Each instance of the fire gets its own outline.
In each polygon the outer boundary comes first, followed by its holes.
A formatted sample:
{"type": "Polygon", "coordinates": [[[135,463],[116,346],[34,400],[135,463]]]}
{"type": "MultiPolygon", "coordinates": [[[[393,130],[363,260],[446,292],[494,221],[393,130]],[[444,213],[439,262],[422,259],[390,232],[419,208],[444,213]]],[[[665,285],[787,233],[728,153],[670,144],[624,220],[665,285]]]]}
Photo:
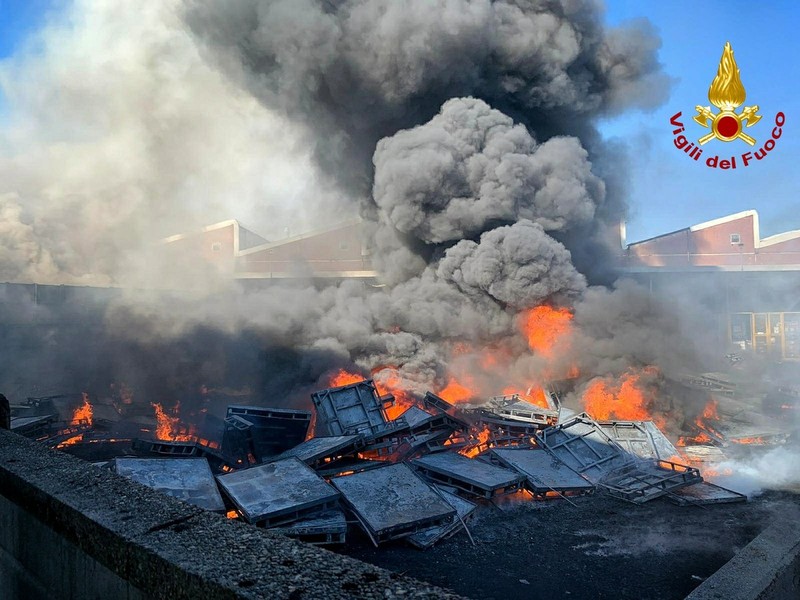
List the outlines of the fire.
{"type": "Polygon", "coordinates": [[[712,436],[719,438],[720,436],[711,423],[719,420],[718,403],[717,399],[711,398],[705,406],[701,414],[695,420],[694,425],[700,431],[694,436],[683,436],[678,441],[678,446],[683,446],[697,444],[705,444],[713,442],[712,436]]]}
{"type": "Polygon", "coordinates": [[[190,428],[188,432],[182,429],[180,425],[180,420],[177,414],[180,405],[178,404],[172,411],[176,414],[172,417],[166,413],[160,403],[151,403],[151,406],[154,408],[157,422],[156,435],[156,439],[166,441],[195,441],[194,428],[190,428]]]}
{"type": "Polygon", "coordinates": [[[543,389],[539,387],[532,386],[523,391],[514,387],[503,388],[502,395],[518,395],[523,400],[535,405],[546,409],[551,408],[543,389]]]}
{"type": "Polygon", "coordinates": [[[708,467],[703,469],[702,474],[705,478],[709,478],[728,477],[733,475],[733,469],[728,467],[718,469],[708,467]]]}
{"type": "Polygon", "coordinates": [[[762,445],[768,442],[762,437],[747,437],[745,438],[731,439],[730,441],[737,444],[751,445],[762,445]]]}
{"type": "Polygon", "coordinates": [[[482,430],[477,433],[477,441],[471,447],[465,448],[459,452],[461,454],[470,458],[471,458],[479,454],[483,448],[482,447],[488,443],[490,436],[490,431],[488,426],[484,426],[482,430]]]}
{"type": "Polygon", "coordinates": [[[364,381],[364,377],[358,374],[348,372],[341,368],[329,381],[329,387],[339,387],[362,381],[364,381]]]}
{"type": "Polygon", "coordinates": [[[549,358],[553,355],[556,344],[571,332],[571,321],[573,317],[572,313],[566,308],[557,308],[543,305],[531,309],[523,313],[521,323],[522,330],[526,337],[530,349],[549,358]]]}
{"type": "Polygon", "coordinates": [[[373,373],[380,382],[380,388],[393,395],[394,399],[394,405],[387,407],[385,411],[388,419],[393,420],[400,416],[405,410],[417,404],[414,398],[407,392],[403,389],[401,377],[396,369],[390,367],[388,368],[383,368],[373,373]]]}
{"type": "Polygon", "coordinates": [[[79,434],[71,437],[65,440],[55,447],[59,449],[68,446],[76,444],[83,440],[83,434],[79,434]]]}
{"type": "Polygon", "coordinates": [[[601,420],[615,419],[634,420],[647,420],[651,419],[648,399],[645,395],[641,381],[641,374],[653,375],[656,371],[654,367],[647,367],[640,373],[630,371],[624,374],[616,384],[610,383],[606,380],[598,378],[592,380],[584,392],[583,399],[585,409],[594,419],[601,420]]]}
{"type": "Polygon", "coordinates": [[[466,402],[475,397],[475,393],[467,387],[459,383],[455,378],[451,377],[446,387],[437,393],[438,396],[451,403],[457,403],[466,402]]]}
{"type": "Polygon", "coordinates": [[[678,441],[678,446],[713,443],[713,438],[720,438],[721,436],[716,430],[713,423],[720,420],[718,409],[718,401],[712,397],[705,406],[701,414],[695,419],[694,424],[699,431],[695,436],[683,436],[678,441]]]}
{"type": "MultiPolygon", "coordinates": [[[[391,394],[394,398],[394,405],[387,408],[385,412],[389,420],[393,420],[410,407],[416,404],[415,398],[403,388],[402,378],[395,367],[380,367],[371,373],[376,381],[376,391],[381,395],[391,394]]],[[[338,387],[360,382],[365,380],[364,376],[341,369],[329,380],[329,387],[338,387]]]]}
{"type": "Polygon", "coordinates": [[[696,424],[702,428],[705,426],[707,421],[717,421],[720,419],[718,409],[718,401],[712,397],[706,405],[700,417],[696,420],[696,424]]]}
{"type": "Polygon", "coordinates": [[[85,391],[82,395],[83,401],[82,405],[75,410],[70,425],[78,425],[87,424],[91,426],[93,422],[93,409],[89,401],[88,395],[85,391]]]}

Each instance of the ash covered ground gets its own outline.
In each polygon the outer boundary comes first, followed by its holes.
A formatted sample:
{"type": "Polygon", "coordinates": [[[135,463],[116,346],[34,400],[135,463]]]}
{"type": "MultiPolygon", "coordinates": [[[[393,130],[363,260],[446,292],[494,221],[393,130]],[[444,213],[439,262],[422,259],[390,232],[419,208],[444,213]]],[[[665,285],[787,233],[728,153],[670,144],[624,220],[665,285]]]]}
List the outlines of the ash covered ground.
{"type": "Polygon", "coordinates": [[[774,521],[800,519],[800,493],[767,492],[745,503],[699,507],[678,507],[662,499],[637,507],[608,497],[586,496],[571,499],[575,507],[563,501],[524,501],[501,507],[486,504],[468,525],[475,541],[474,547],[463,532],[422,553],[400,541],[384,544],[376,550],[366,538],[353,535],[340,553],[453,590],[469,598],[494,599],[524,598],[682,599],[774,521]]]}

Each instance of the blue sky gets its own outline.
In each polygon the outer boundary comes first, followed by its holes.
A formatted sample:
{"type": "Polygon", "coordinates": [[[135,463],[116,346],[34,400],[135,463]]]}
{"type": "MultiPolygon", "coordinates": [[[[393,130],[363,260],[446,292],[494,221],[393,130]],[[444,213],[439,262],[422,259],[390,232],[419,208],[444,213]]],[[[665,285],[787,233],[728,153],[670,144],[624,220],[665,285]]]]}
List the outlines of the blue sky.
{"type": "Polygon", "coordinates": [[[13,53],[27,33],[41,24],[48,9],[57,4],[54,0],[0,0],[0,58],[5,57],[13,53]]]}
{"type": "MultiPolygon", "coordinates": [[[[796,62],[800,54],[800,2],[787,0],[757,3],[740,0],[726,0],[645,2],[641,0],[607,0],[606,19],[610,25],[645,16],[663,38],[660,59],[667,73],[676,80],[670,98],[652,113],[635,112],[600,124],[605,136],[623,138],[630,147],[632,174],[628,239],[634,241],[746,209],[758,209],[764,236],[800,227],[800,168],[795,162],[800,153],[800,84],[796,62]],[[784,134],[765,160],[734,171],[715,170],[690,160],[674,147],[669,118],[679,110],[694,141],[705,132],[691,121],[695,104],[708,105],[707,92],[726,40],[732,44],[747,93],[746,105],[759,104],[762,121],[746,131],[758,139],[757,148],[768,138],[772,120],[779,110],[787,114],[784,134]]],[[[66,0],[0,0],[0,60],[13,54],[31,31],[42,25],[48,10],[66,0]]],[[[703,159],[714,154],[737,156],[751,148],[740,141],[725,143],[714,140],[705,145],[703,159]]],[[[4,104],[0,94],[0,114],[4,104]]]]}
{"type": "Polygon", "coordinates": [[[800,54],[800,4],[796,1],[762,2],[757,3],[733,0],[643,2],[630,0],[608,0],[606,20],[611,24],[638,17],[647,16],[662,38],[660,59],[669,75],[677,79],[669,99],[652,114],[632,113],[601,125],[601,129],[607,136],[618,136],[628,141],[631,147],[633,175],[628,240],[635,241],[750,208],[760,211],[762,236],[800,228],[800,169],[795,161],[800,155],[800,71],[796,62],[800,54]],[[700,162],[691,161],[674,147],[669,118],[678,111],[683,111],[683,122],[694,141],[708,131],[691,121],[695,105],[708,105],[707,90],[714,77],[725,41],[731,42],[747,95],[745,105],[759,104],[762,121],[745,131],[757,139],[756,149],[769,137],[775,114],[780,110],[787,115],[782,137],[764,160],[745,169],[722,171],[708,168],[701,160],[716,153],[722,157],[753,150],[741,141],[726,143],[713,140],[705,145],[700,162]]]}

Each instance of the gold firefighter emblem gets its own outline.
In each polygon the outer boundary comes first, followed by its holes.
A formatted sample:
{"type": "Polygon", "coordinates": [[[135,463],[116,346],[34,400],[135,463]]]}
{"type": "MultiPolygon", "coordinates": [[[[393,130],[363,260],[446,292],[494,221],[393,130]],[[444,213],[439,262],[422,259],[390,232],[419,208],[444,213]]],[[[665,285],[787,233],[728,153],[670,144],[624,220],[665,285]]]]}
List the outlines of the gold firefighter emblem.
{"type": "Polygon", "coordinates": [[[746,93],[740,78],[740,71],[735,61],[733,52],[730,42],[726,42],[716,76],[709,87],[708,100],[721,111],[715,114],[709,106],[696,106],[697,115],[693,117],[694,121],[706,128],[711,127],[711,132],[700,138],[698,142],[702,145],[714,138],[724,142],[740,139],[753,146],[757,140],[743,132],[743,121],[746,127],[750,127],[758,122],[762,117],[758,115],[759,105],[744,107],[739,115],[734,110],[744,103],[746,97],[746,93]]]}

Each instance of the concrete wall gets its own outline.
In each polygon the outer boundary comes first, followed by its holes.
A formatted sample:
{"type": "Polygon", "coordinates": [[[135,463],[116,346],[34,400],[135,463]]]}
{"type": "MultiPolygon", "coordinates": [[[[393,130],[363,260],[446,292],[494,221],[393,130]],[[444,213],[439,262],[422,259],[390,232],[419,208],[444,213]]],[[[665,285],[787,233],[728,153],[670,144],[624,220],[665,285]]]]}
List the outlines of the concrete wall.
{"type": "Polygon", "coordinates": [[[8,431],[0,430],[0,597],[4,600],[52,598],[138,599],[143,598],[195,599],[200,598],[289,598],[293,600],[329,598],[458,598],[454,594],[331,552],[312,547],[271,532],[229,520],[171,498],[68,455],[51,450],[8,431]]]}
{"type": "Polygon", "coordinates": [[[781,522],[773,525],[762,533],[691,593],[685,600],[786,600],[800,598],[800,522],[781,522]]]}

